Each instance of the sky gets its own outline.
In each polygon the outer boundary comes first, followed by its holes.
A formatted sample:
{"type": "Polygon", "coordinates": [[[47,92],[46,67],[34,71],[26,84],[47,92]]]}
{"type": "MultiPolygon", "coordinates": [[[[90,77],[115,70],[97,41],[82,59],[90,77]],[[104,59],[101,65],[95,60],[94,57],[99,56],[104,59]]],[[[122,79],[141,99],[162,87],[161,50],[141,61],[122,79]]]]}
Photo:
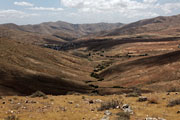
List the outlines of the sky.
{"type": "Polygon", "coordinates": [[[90,23],[97,23],[102,22],[115,23],[119,22],[122,23],[128,23],[138,21],[138,20],[151,18],[159,16],[168,16],[180,14],[180,0],[0,0],[0,24],[9,23],[14,23],[19,25],[30,24],[38,24],[42,22],[46,22],[65,21],[71,23],[77,24],[90,23]]]}

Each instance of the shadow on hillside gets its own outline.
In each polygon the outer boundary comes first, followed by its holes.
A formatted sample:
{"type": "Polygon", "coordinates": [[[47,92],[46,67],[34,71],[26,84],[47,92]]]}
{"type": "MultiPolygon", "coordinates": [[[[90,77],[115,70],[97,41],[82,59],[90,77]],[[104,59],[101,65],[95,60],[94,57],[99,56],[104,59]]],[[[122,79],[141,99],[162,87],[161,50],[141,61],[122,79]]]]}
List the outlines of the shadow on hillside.
{"type": "Polygon", "coordinates": [[[167,64],[168,64],[179,61],[180,59],[180,51],[174,51],[176,52],[171,52],[166,54],[155,56],[148,57],[139,59],[132,61],[120,64],[112,67],[106,70],[102,73],[101,72],[100,77],[103,77],[108,74],[117,73],[115,72],[119,73],[127,71],[133,68],[138,68],[136,67],[144,66],[148,68],[148,67],[157,66],[161,66],[167,64]]]}
{"type": "Polygon", "coordinates": [[[49,44],[57,44],[56,49],[57,50],[69,50],[76,49],[84,47],[87,47],[89,51],[90,50],[95,50],[97,51],[103,49],[109,49],[113,47],[118,45],[130,43],[145,42],[161,42],[172,41],[176,41],[180,40],[180,37],[169,37],[169,38],[153,39],[134,38],[129,38],[117,39],[113,40],[115,39],[99,39],[83,40],[74,42],[64,43],[57,43],[57,41],[49,40],[48,41],[46,40],[49,44]]]}
{"type": "Polygon", "coordinates": [[[88,93],[93,90],[89,86],[69,80],[65,80],[57,77],[52,77],[41,75],[28,75],[17,73],[18,72],[6,73],[0,72],[1,78],[0,85],[11,89],[19,94],[24,95],[30,95],[36,91],[41,91],[47,94],[54,95],[64,95],[71,91],[82,93],[88,93]]]}

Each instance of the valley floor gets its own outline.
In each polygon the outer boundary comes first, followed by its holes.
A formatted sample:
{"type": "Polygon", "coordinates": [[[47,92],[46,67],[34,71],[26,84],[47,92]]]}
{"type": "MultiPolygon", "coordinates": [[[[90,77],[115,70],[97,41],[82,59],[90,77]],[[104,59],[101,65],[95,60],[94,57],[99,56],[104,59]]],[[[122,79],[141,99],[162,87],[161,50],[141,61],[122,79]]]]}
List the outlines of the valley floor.
{"type": "MultiPolygon", "coordinates": [[[[138,102],[139,97],[128,97],[124,94],[125,95],[115,95],[105,96],[87,95],[79,94],[59,96],[52,96],[48,95],[46,100],[40,97],[33,98],[29,97],[10,96],[6,97],[2,97],[0,100],[0,120],[57,120],[108,120],[108,118],[111,120],[128,120],[128,118],[122,118],[123,116],[118,116],[117,113],[121,113],[124,111],[120,108],[125,104],[128,104],[131,108],[133,110],[133,114],[130,115],[130,120],[145,120],[148,116],[154,118],[165,118],[160,120],[180,120],[180,114],[176,113],[180,110],[180,105],[176,105],[172,107],[167,107],[169,102],[175,99],[180,99],[180,93],[170,92],[172,93],[156,93],[144,94],[141,96],[146,96],[148,100],[144,102],[138,102]],[[107,109],[109,111],[103,110],[98,111],[102,104],[109,102],[115,101],[119,101],[119,107],[112,109],[107,109]],[[15,116],[18,119],[14,119],[15,116]],[[153,104],[153,102],[156,103],[157,104],[153,104]]],[[[126,117],[126,114],[124,115],[126,117]]]]}

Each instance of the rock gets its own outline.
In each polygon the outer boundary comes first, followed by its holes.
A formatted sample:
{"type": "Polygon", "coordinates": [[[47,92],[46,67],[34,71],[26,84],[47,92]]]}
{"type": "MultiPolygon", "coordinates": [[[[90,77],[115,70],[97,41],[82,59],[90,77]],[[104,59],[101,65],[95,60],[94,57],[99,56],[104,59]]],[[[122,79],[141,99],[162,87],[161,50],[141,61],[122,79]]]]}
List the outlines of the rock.
{"type": "Polygon", "coordinates": [[[144,120],[159,120],[156,118],[148,117],[144,120]]]}
{"type": "Polygon", "coordinates": [[[133,114],[133,110],[131,108],[128,104],[125,104],[122,106],[122,110],[127,113],[133,114]]]}
{"type": "Polygon", "coordinates": [[[148,117],[144,120],[167,120],[163,118],[156,118],[148,117]]]}
{"type": "Polygon", "coordinates": [[[73,104],[73,101],[68,101],[69,104],[73,104]]]}
{"type": "Polygon", "coordinates": [[[99,99],[95,100],[96,103],[102,103],[103,101],[99,99]]]}
{"type": "Polygon", "coordinates": [[[95,101],[91,100],[90,99],[89,104],[93,104],[94,102],[95,101]]]}
{"type": "Polygon", "coordinates": [[[109,116],[113,114],[108,110],[107,109],[104,113],[104,115],[109,116]]]}
{"type": "Polygon", "coordinates": [[[105,115],[106,116],[102,116],[104,117],[100,120],[110,120],[110,117],[105,115]]]}
{"type": "Polygon", "coordinates": [[[176,114],[180,114],[180,110],[176,112],[178,113],[176,114]]]}
{"type": "Polygon", "coordinates": [[[162,118],[158,118],[158,120],[167,120],[163,118],[162,118]]]}
{"type": "Polygon", "coordinates": [[[91,108],[92,113],[94,111],[96,110],[93,108],[91,108]]]}
{"type": "Polygon", "coordinates": [[[81,106],[78,104],[76,104],[75,108],[79,108],[81,106]]]}
{"type": "Polygon", "coordinates": [[[138,101],[140,102],[144,102],[148,100],[147,97],[143,96],[139,97],[138,101]]]}
{"type": "Polygon", "coordinates": [[[6,102],[2,102],[2,104],[6,104],[6,102]]]}
{"type": "Polygon", "coordinates": [[[35,101],[31,101],[30,103],[34,104],[38,102],[35,101]]]}
{"type": "Polygon", "coordinates": [[[64,112],[68,110],[64,107],[59,107],[61,111],[65,111],[64,112]]]}

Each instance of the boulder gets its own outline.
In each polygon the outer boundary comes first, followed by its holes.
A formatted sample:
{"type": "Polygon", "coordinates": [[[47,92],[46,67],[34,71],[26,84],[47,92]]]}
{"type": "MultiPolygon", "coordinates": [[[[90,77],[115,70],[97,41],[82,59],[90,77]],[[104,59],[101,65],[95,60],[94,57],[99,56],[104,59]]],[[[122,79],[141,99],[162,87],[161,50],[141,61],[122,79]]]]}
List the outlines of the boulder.
{"type": "Polygon", "coordinates": [[[128,113],[133,114],[133,110],[131,108],[128,104],[124,104],[122,107],[122,109],[123,111],[128,113]]]}
{"type": "Polygon", "coordinates": [[[147,97],[143,96],[139,97],[138,101],[140,102],[144,102],[148,100],[147,97]]]}

